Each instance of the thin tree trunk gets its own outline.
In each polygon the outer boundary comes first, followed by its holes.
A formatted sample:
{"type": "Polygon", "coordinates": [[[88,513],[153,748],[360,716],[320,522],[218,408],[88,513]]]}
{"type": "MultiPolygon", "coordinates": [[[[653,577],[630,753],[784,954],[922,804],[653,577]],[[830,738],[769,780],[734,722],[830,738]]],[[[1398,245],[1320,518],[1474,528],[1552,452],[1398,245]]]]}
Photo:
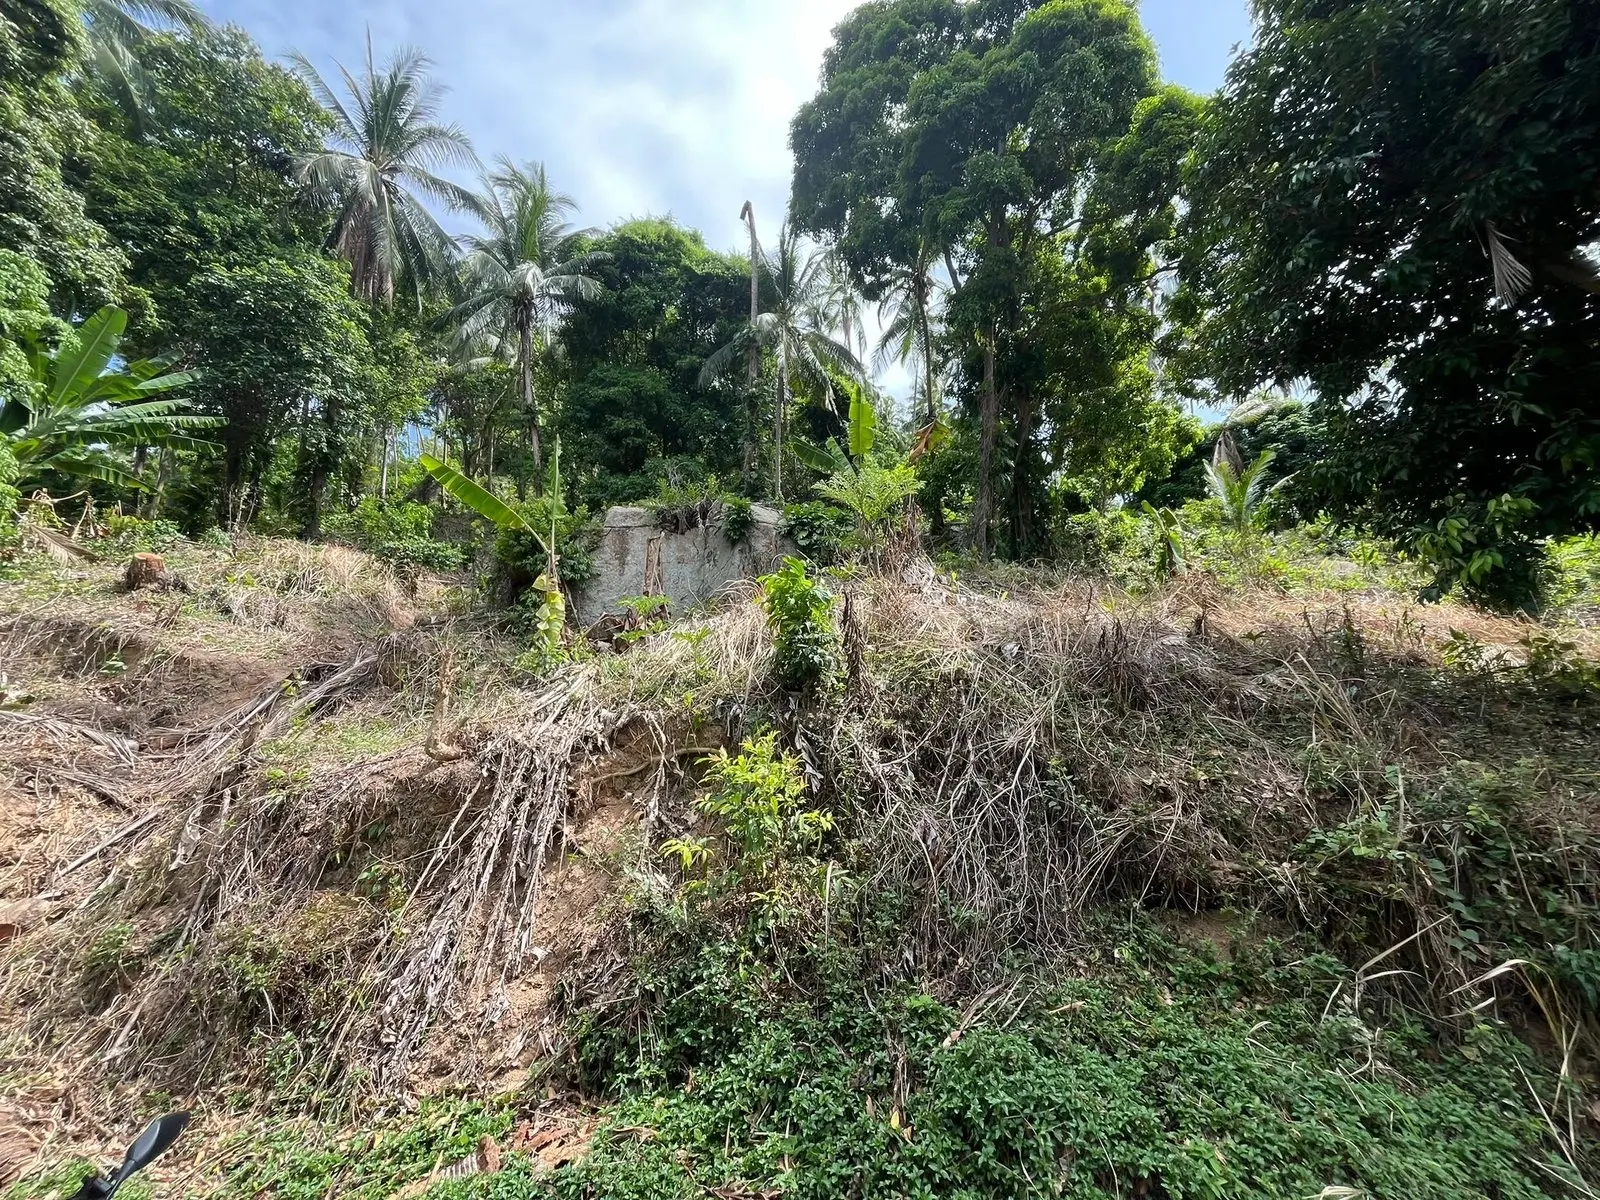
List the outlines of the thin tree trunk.
{"type": "Polygon", "coordinates": [[[981,415],[979,473],[975,510],[975,548],[981,561],[987,562],[992,557],[991,524],[993,508],[993,469],[998,430],[998,399],[996,390],[995,331],[993,321],[988,328],[984,349],[983,381],[980,401],[981,415]]]}
{"type": "Polygon", "coordinates": [[[741,211],[741,216],[748,224],[751,247],[751,303],[750,310],[751,336],[747,354],[747,429],[743,457],[743,476],[749,482],[754,476],[757,453],[756,431],[759,420],[757,392],[760,353],[755,334],[759,312],[759,245],[756,229],[753,205],[747,201],[741,211]]]}
{"type": "Polygon", "coordinates": [[[536,496],[542,493],[542,453],[538,412],[532,381],[532,333],[531,322],[523,321],[520,333],[521,367],[523,401],[528,423],[528,436],[534,463],[534,487],[536,496]]]}
{"type": "Polygon", "coordinates": [[[915,284],[915,296],[925,378],[925,400],[927,407],[927,423],[930,428],[938,421],[938,407],[934,389],[934,377],[927,300],[927,276],[925,270],[918,278],[915,284]]]}
{"type": "Polygon", "coordinates": [[[1031,393],[1024,387],[1018,393],[1017,410],[1016,451],[1012,467],[1010,504],[1012,533],[1014,552],[1023,558],[1031,554],[1033,533],[1028,506],[1028,448],[1034,429],[1036,414],[1031,393]]]}
{"type": "Polygon", "coordinates": [[[774,465],[773,470],[775,498],[780,506],[784,503],[783,480],[783,456],[785,413],[789,384],[787,355],[780,350],[779,359],[779,376],[774,418],[774,465]]]}
{"type": "Polygon", "coordinates": [[[154,519],[158,514],[169,472],[171,451],[170,447],[162,447],[158,458],[155,485],[150,494],[148,516],[154,519]]]}
{"type": "Polygon", "coordinates": [[[382,455],[380,477],[380,501],[386,501],[389,478],[389,469],[391,448],[389,431],[385,430],[382,436],[381,451],[382,455]]]}

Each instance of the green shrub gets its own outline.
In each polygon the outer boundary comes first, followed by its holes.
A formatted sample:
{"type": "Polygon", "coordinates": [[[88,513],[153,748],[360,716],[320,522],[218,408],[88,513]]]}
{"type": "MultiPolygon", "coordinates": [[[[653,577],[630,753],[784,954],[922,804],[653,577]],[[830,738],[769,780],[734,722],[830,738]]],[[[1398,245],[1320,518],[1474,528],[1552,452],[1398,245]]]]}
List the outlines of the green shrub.
{"type": "Polygon", "coordinates": [[[746,540],[754,522],[752,506],[750,499],[739,496],[725,496],[722,501],[721,528],[724,536],[730,545],[738,546],[746,540]]]}
{"type": "Polygon", "coordinates": [[[1055,539],[1059,556],[1064,563],[1090,573],[1103,574],[1113,573],[1118,562],[1134,544],[1139,534],[1140,522],[1132,513],[1124,510],[1114,510],[1107,512],[1094,511],[1063,516],[1055,532],[1055,539]]]}
{"type": "Polygon", "coordinates": [[[1550,611],[1577,617],[1600,615],[1600,533],[1551,542],[1548,548],[1548,606],[1550,611]]]}
{"type": "Polygon", "coordinates": [[[142,553],[163,553],[182,540],[181,530],[176,523],[163,519],[148,520],[135,516],[113,514],[107,521],[105,535],[95,540],[94,548],[108,557],[112,557],[142,553]]]}
{"type": "Polygon", "coordinates": [[[414,502],[383,502],[369,494],[354,508],[345,512],[330,514],[324,521],[324,530],[331,537],[344,541],[398,566],[446,572],[459,571],[466,565],[467,553],[464,548],[451,543],[436,541],[431,537],[433,512],[429,506],[414,502]]]}
{"type": "Polygon", "coordinates": [[[839,471],[817,485],[817,493],[851,514],[854,526],[848,534],[847,547],[871,553],[881,549],[893,535],[896,523],[903,520],[907,504],[918,492],[922,486],[913,466],[903,463],[885,465],[867,459],[859,463],[855,469],[839,471]]]}
{"type": "Polygon", "coordinates": [[[851,513],[834,505],[818,501],[788,505],[784,510],[784,532],[806,558],[818,564],[828,565],[838,561],[844,541],[855,529],[855,519],[851,513]]]}
{"type": "Polygon", "coordinates": [[[820,838],[833,826],[831,814],[804,807],[806,788],[799,758],[779,751],[775,732],[743,742],[740,754],[731,757],[724,748],[705,761],[708,768],[707,787],[694,802],[697,810],[716,822],[726,842],[726,853],[718,854],[704,841],[680,839],[664,844],[663,853],[678,860],[686,873],[711,862],[724,862],[725,878],[750,889],[765,888],[771,896],[783,889],[774,886],[780,874],[811,874],[820,838]]]}
{"type": "Polygon", "coordinates": [[[775,636],[775,662],[778,678],[786,688],[800,690],[826,680],[835,670],[836,637],[832,622],[832,597],[826,589],[809,575],[805,562],[795,558],[786,558],[780,570],[760,579],[762,603],[775,636]]]}
{"type": "MultiPolygon", "coordinates": [[[[535,531],[504,525],[497,533],[494,550],[495,566],[507,599],[513,602],[529,589],[547,569],[547,555],[535,531]]],[[[564,585],[581,585],[596,574],[594,551],[598,547],[601,530],[599,522],[591,519],[586,508],[565,511],[557,520],[559,574],[564,585]]],[[[543,501],[535,499],[516,506],[536,529],[548,528],[548,511],[543,501]]]]}

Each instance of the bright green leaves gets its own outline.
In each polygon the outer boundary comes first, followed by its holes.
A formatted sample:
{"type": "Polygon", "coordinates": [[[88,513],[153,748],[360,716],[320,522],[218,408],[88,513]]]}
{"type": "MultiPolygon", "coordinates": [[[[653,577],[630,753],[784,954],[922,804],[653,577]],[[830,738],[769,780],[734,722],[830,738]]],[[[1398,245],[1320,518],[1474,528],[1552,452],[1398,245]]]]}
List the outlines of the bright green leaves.
{"type": "Polygon", "coordinates": [[[778,571],[761,579],[761,602],[775,637],[775,664],[778,677],[785,687],[798,690],[817,684],[827,678],[835,668],[836,637],[832,621],[832,597],[820,582],[811,577],[804,561],[787,557],[778,571]]]}
{"type": "Polygon", "coordinates": [[[849,396],[848,421],[850,454],[853,459],[862,460],[870,453],[875,443],[877,434],[877,414],[873,404],[859,384],[851,383],[846,389],[849,396]]]}

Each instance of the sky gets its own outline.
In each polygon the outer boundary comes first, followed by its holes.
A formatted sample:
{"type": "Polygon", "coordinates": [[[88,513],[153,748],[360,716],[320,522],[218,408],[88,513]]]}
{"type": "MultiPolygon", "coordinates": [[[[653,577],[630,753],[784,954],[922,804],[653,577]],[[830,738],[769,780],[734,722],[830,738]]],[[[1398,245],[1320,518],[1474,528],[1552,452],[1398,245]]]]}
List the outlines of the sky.
{"type": "MultiPolygon", "coordinates": [[[[358,69],[369,27],[378,58],[400,44],[420,47],[433,60],[435,78],[450,88],[442,116],[463,126],[486,163],[499,155],[545,162],[553,184],[578,199],[582,224],[602,228],[634,216],[667,215],[702,231],[713,248],[735,250],[741,240],[740,207],[752,200],[762,230],[775,231],[787,197],[791,167],[786,134],[795,109],[814,94],[832,28],[859,0],[341,0],[199,0],[210,16],[244,27],[272,58],[302,52],[331,78],[335,60],[358,69]]],[[[1249,38],[1248,0],[1142,0],[1142,18],[1158,45],[1165,77],[1197,91],[1210,91],[1220,84],[1233,47],[1249,38]]]]}

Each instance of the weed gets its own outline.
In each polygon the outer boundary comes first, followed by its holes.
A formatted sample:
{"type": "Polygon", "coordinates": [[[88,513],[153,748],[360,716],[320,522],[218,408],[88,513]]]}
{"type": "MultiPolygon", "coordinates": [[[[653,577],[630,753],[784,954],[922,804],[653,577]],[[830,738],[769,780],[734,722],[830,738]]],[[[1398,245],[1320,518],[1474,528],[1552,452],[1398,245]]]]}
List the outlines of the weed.
{"type": "Polygon", "coordinates": [[[383,1200],[408,1183],[471,1154],[483,1136],[500,1136],[510,1125],[511,1115],[504,1106],[457,1099],[425,1100],[417,1113],[385,1122],[355,1135],[341,1135],[312,1124],[290,1121],[242,1134],[228,1159],[232,1163],[214,1200],[272,1195],[277,1200],[321,1200],[330,1195],[371,1200],[383,1200]]]}

